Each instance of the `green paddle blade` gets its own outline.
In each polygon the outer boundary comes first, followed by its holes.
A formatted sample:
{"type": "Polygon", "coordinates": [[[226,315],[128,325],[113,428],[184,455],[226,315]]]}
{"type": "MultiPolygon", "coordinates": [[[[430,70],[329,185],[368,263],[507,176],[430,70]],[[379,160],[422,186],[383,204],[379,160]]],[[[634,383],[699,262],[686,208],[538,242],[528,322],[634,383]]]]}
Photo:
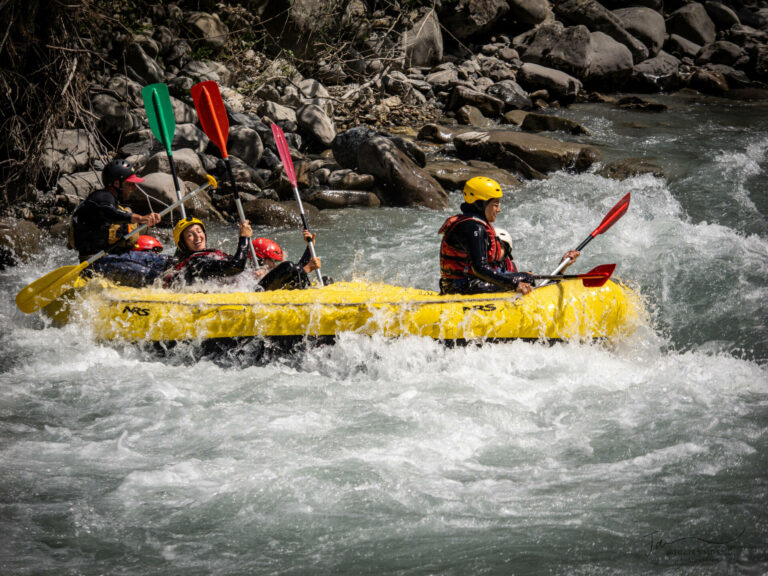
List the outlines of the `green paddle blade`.
{"type": "Polygon", "coordinates": [[[167,84],[161,83],[145,86],[142,90],[142,96],[151,131],[158,140],[163,143],[169,156],[172,155],[171,146],[175,130],[175,118],[167,84]]]}
{"type": "Polygon", "coordinates": [[[18,292],[16,299],[17,307],[23,312],[29,314],[50,303],[62,295],[68,288],[70,283],[74,282],[82,270],[88,266],[89,262],[85,261],[80,264],[61,267],[36,280],[18,292]]]}

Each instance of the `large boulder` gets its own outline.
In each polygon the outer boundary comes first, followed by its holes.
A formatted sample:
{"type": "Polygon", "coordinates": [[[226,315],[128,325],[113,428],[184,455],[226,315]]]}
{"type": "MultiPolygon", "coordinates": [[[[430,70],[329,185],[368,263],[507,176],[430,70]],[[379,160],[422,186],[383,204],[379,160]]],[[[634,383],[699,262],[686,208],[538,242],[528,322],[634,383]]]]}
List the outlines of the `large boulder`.
{"type": "Polygon", "coordinates": [[[647,48],[649,53],[649,57],[653,57],[657,55],[663,46],[666,34],[666,25],[663,16],[658,12],[649,8],[641,6],[635,6],[612,11],[619,19],[626,30],[633,36],[642,42],[647,48]]]}
{"type": "Polygon", "coordinates": [[[439,21],[435,10],[430,10],[427,15],[416,23],[413,28],[403,33],[403,45],[405,56],[405,68],[413,67],[430,66],[442,62],[443,56],[443,40],[439,21]]]}
{"type": "Polygon", "coordinates": [[[172,150],[187,148],[192,148],[196,153],[201,153],[205,151],[209,145],[210,141],[205,133],[194,124],[189,123],[177,125],[172,144],[172,150]]]}
{"type": "Polygon", "coordinates": [[[551,131],[561,131],[576,135],[586,135],[590,133],[584,126],[573,120],[549,114],[527,113],[521,123],[520,126],[522,130],[530,132],[551,131]]]}
{"type": "Polygon", "coordinates": [[[129,106],[124,102],[120,101],[108,94],[101,93],[93,96],[91,100],[92,109],[97,118],[97,125],[100,131],[110,139],[117,139],[122,135],[137,129],[141,126],[141,121],[132,112],[129,106]]]}
{"type": "Polygon", "coordinates": [[[482,176],[494,179],[503,187],[515,187],[520,186],[520,181],[509,172],[488,162],[473,160],[468,162],[453,160],[440,160],[427,163],[425,170],[445,188],[451,190],[461,190],[466,182],[473,177],[482,176]]]}
{"type": "Polygon", "coordinates": [[[535,134],[498,130],[487,132],[469,132],[456,136],[453,140],[458,156],[463,159],[482,159],[498,165],[498,160],[506,158],[510,168],[514,168],[515,157],[538,172],[545,173],[561,170],[585,171],[595,162],[599,155],[598,151],[590,146],[576,143],[562,142],[535,134]]]}
{"type": "Polygon", "coordinates": [[[381,203],[378,197],[373,192],[357,190],[322,189],[314,192],[306,199],[319,209],[338,209],[354,207],[379,207],[381,203]]]}
{"type": "Polygon", "coordinates": [[[562,71],[531,63],[525,63],[521,68],[518,75],[518,80],[522,86],[530,92],[541,89],[545,89],[559,99],[569,100],[573,100],[582,89],[582,85],[581,81],[562,71]]]}
{"type": "Polygon", "coordinates": [[[584,78],[585,85],[595,89],[620,88],[632,75],[633,61],[631,52],[625,45],[620,43],[610,36],[599,31],[590,33],[589,54],[587,72],[584,78]]]}
{"type": "Polygon", "coordinates": [[[723,64],[729,66],[733,66],[742,55],[742,49],[737,45],[731,42],[725,41],[717,41],[703,46],[696,58],[696,65],[710,64],[723,64]]]}
{"type": "Polygon", "coordinates": [[[320,106],[313,104],[306,104],[297,110],[296,117],[299,131],[311,146],[322,149],[330,148],[336,135],[335,128],[331,119],[320,106]]]}
{"type": "MultiPolygon", "coordinates": [[[[525,63],[523,69],[529,64],[534,64],[561,71],[579,78],[583,78],[587,69],[590,38],[589,29],[585,26],[577,26],[566,28],[558,24],[546,24],[539,27],[527,38],[527,42],[518,48],[525,63]]],[[[518,82],[522,81],[518,76],[518,82]]]]}
{"type": "Polygon", "coordinates": [[[221,86],[230,86],[233,79],[233,73],[224,65],[215,61],[190,60],[186,63],[180,73],[194,80],[196,83],[211,80],[218,82],[221,86]]]}
{"type": "Polygon", "coordinates": [[[656,56],[637,65],[633,68],[632,77],[628,85],[630,89],[642,92],[651,92],[674,91],[680,88],[683,82],[679,72],[680,61],[675,57],[662,50],[656,56]]]}
{"type": "Polygon", "coordinates": [[[369,139],[380,134],[376,131],[364,126],[358,126],[337,134],[331,145],[334,157],[341,167],[353,170],[357,170],[358,166],[358,156],[357,152],[362,144],[369,139]]]}
{"type": "Polygon", "coordinates": [[[129,78],[143,85],[147,85],[163,81],[165,75],[163,70],[157,62],[147,54],[139,44],[133,43],[127,47],[125,54],[125,60],[126,72],[129,78]]]}
{"type": "MultiPolygon", "coordinates": [[[[172,155],[177,175],[180,180],[201,181],[205,181],[206,177],[206,172],[200,159],[195,151],[185,147],[184,149],[174,150],[172,155]]],[[[171,173],[169,160],[166,151],[156,153],[150,158],[141,172],[149,174],[159,172],[171,173]]]]}
{"type": "Polygon", "coordinates": [[[648,58],[648,50],[645,45],[626,30],[618,17],[595,0],[564,0],[566,1],[554,3],[555,13],[568,23],[586,26],[591,32],[601,32],[609,36],[629,49],[635,61],[639,62],[648,58]]]}
{"type": "MultiPolygon", "coordinates": [[[[277,228],[300,228],[302,224],[301,214],[295,201],[281,202],[269,199],[255,199],[243,203],[243,210],[246,217],[253,225],[277,228]]],[[[317,217],[318,211],[311,203],[302,202],[306,217],[311,221],[317,217]]]]}
{"type": "Polygon", "coordinates": [[[514,80],[513,79],[503,80],[494,84],[487,89],[486,93],[499,99],[504,103],[505,110],[518,109],[530,109],[532,106],[532,102],[527,92],[514,80]]]}
{"type": "Polygon", "coordinates": [[[86,130],[58,129],[53,132],[52,140],[47,141],[40,159],[41,167],[45,174],[64,173],[73,173],[89,167],[93,161],[99,158],[99,151],[90,134],[86,130]]]}
{"type": "Polygon", "coordinates": [[[0,270],[24,260],[30,256],[39,252],[40,236],[40,230],[32,221],[9,218],[0,218],[0,270]]]}
{"type": "Polygon", "coordinates": [[[517,22],[534,26],[544,22],[547,18],[551,16],[551,9],[548,0],[508,0],[509,6],[509,10],[507,17],[512,19],[517,22]]]}
{"type": "MultiPolygon", "coordinates": [[[[145,180],[126,202],[127,206],[136,213],[146,214],[151,211],[159,212],[177,201],[177,193],[172,175],[164,172],[158,172],[142,176],[145,180]]],[[[221,216],[213,206],[207,191],[197,193],[193,198],[185,201],[184,205],[187,215],[199,218],[204,221],[221,220],[221,216]]],[[[181,194],[185,195],[201,185],[180,180],[181,194]]],[[[182,217],[180,207],[172,210],[173,218],[166,216],[163,221],[168,225],[182,217]]]]}
{"type": "Polygon", "coordinates": [[[457,110],[466,105],[474,106],[490,117],[498,117],[503,113],[505,106],[504,102],[494,96],[457,84],[454,88],[447,106],[449,110],[457,110]]]}
{"type": "Polygon", "coordinates": [[[63,175],[57,182],[56,186],[57,192],[66,196],[71,204],[77,204],[81,200],[85,199],[90,193],[102,187],[100,175],[91,170],[63,175]]]}
{"type": "Polygon", "coordinates": [[[740,25],[741,23],[737,14],[730,8],[718,1],[708,0],[704,5],[707,13],[715,25],[717,30],[728,30],[735,25],[740,25]]]}
{"type": "Polygon", "coordinates": [[[240,125],[231,126],[227,143],[228,152],[240,159],[246,164],[253,168],[257,167],[262,157],[264,150],[264,146],[257,131],[246,126],[240,125]]]}
{"type": "Polygon", "coordinates": [[[491,31],[499,20],[508,12],[510,7],[507,0],[457,0],[456,2],[444,3],[439,11],[440,20],[443,25],[455,38],[464,39],[491,31]]]}
{"type": "Polygon", "coordinates": [[[700,51],[701,46],[677,34],[672,34],[667,37],[664,48],[665,51],[679,58],[689,58],[694,59],[700,51]]]}
{"type": "Polygon", "coordinates": [[[375,176],[383,187],[383,192],[390,204],[402,206],[422,206],[434,209],[445,209],[448,205],[448,197],[439,183],[414,162],[388,138],[381,136],[375,136],[364,141],[358,150],[357,161],[359,172],[375,176]]]}
{"type": "Polygon", "coordinates": [[[716,30],[714,22],[712,21],[703,5],[697,2],[693,2],[682,7],[671,14],[667,21],[667,31],[671,34],[677,34],[697,44],[702,45],[708,44],[714,42],[716,38],[716,30]]]}
{"type": "Polygon", "coordinates": [[[228,39],[229,31],[226,25],[222,22],[217,14],[211,14],[203,12],[191,12],[186,19],[186,26],[192,37],[197,39],[217,50],[224,47],[228,39]]]}

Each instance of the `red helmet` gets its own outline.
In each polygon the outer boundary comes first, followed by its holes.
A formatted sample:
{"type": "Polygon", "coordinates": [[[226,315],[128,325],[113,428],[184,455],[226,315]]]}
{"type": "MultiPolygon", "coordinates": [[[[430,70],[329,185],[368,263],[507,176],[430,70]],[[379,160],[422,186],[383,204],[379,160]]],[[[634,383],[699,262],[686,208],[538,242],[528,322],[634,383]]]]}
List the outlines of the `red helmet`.
{"type": "Polygon", "coordinates": [[[277,261],[283,261],[283,252],[279,245],[273,240],[266,238],[257,238],[253,240],[254,251],[258,259],[266,259],[268,258],[277,261]]]}
{"type": "Polygon", "coordinates": [[[137,251],[152,251],[158,253],[163,251],[163,246],[157,239],[152,236],[146,235],[139,235],[137,240],[132,249],[132,250],[137,251]]]}

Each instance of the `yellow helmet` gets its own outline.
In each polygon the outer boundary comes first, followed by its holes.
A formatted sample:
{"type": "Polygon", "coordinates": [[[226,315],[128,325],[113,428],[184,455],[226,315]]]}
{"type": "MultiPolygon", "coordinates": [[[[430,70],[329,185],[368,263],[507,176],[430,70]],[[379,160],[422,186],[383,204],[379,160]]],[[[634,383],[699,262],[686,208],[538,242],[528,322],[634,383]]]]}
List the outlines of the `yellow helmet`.
{"type": "Polygon", "coordinates": [[[497,181],[487,177],[480,176],[471,178],[466,182],[463,190],[464,200],[467,203],[473,203],[478,200],[487,201],[496,198],[501,198],[503,195],[501,187],[497,181]]]}
{"type": "Polygon", "coordinates": [[[199,219],[192,217],[188,217],[180,220],[175,226],[173,232],[174,242],[180,251],[187,251],[187,248],[181,244],[181,237],[184,231],[191,226],[196,224],[200,226],[207,235],[204,223],[199,219]]]}

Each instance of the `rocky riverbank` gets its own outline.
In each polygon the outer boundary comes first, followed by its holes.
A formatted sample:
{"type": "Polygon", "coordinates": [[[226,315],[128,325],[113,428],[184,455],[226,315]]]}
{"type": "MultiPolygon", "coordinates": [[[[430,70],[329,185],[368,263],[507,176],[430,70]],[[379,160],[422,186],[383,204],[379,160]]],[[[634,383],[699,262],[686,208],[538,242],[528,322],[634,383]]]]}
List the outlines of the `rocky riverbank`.
{"type": "MultiPolygon", "coordinates": [[[[197,2],[173,4],[130,3],[109,35],[90,38],[88,68],[77,63],[73,73],[88,79],[85,105],[92,123],[56,127],[45,141],[40,159],[40,177],[34,186],[9,194],[0,224],[0,252],[4,266],[37,249],[41,233],[62,237],[74,207],[98,185],[101,166],[112,157],[128,158],[146,180],[130,206],[137,211],[159,210],[176,199],[165,150],[150,132],[140,93],[143,86],[162,81],[170,87],[176,120],[173,153],[178,174],[190,191],[212,174],[223,184],[217,192],[192,200],[186,211],[203,219],[235,220],[233,197],[219,153],[200,128],[189,90],[195,83],[209,79],[218,82],[231,120],[228,148],[247,217],[257,226],[295,226],[301,223],[268,126],[274,122],[283,127],[292,150],[302,199],[311,221],[314,210],[345,207],[414,206],[442,209],[448,206],[447,190],[458,189],[469,176],[488,175],[509,186],[561,170],[586,171],[601,161],[598,150],[577,140],[587,129],[559,115],[557,110],[583,100],[664,113],[664,106],[639,95],[690,89],[713,97],[766,98],[768,77],[768,10],[756,2],[615,1],[467,0],[432,2],[296,1],[285,11],[277,0],[255,0],[224,4],[197,2]]],[[[619,177],[659,168],[639,158],[599,166],[604,176],[619,177]]]]}

